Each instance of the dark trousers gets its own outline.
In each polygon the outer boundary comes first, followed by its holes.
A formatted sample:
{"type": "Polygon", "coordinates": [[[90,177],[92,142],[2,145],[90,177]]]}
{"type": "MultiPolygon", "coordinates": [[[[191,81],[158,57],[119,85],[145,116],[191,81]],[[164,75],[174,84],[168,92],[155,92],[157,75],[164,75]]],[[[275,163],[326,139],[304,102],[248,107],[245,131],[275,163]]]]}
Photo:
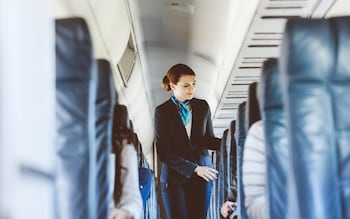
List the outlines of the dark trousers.
{"type": "Polygon", "coordinates": [[[210,200],[211,191],[212,183],[208,183],[204,180],[197,176],[193,176],[189,181],[183,184],[161,183],[162,198],[164,207],[166,213],[167,219],[205,219],[210,200]]]}

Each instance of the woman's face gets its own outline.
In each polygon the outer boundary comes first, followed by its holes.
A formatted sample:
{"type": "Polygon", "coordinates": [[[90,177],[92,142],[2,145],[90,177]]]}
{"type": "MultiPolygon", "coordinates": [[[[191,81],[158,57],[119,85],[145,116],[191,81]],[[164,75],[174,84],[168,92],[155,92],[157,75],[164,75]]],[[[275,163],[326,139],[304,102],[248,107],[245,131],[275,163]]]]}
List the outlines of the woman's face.
{"type": "Polygon", "coordinates": [[[196,79],[195,81],[195,76],[191,75],[185,75],[181,76],[177,84],[170,83],[170,86],[174,94],[174,95],[178,101],[183,102],[189,99],[192,99],[194,94],[196,79]]]}

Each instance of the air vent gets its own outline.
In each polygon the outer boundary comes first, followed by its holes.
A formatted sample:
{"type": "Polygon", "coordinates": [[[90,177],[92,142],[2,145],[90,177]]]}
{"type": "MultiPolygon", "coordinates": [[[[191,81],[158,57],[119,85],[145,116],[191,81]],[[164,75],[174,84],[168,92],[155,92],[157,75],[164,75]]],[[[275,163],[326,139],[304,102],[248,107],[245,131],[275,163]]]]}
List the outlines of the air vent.
{"type": "Polygon", "coordinates": [[[249,61],[262,62],[268,58],[269,57],[243,57],[243,62],[249,60],[249,61]]]}
{"type": "Polygon", "coordinates": [[[258,77],[236,77],[235,79],[235,83],[248,84],[253,82],[251,81],[257,81],[259,79],[259,75],[258,77]]]}
{"type": "Polygon", "coordinates": [[[188,14],[194,14],[195,7],[193,6],[195,5],[185,3],[175,2],[168,2],[170,3],[166,3],[166,7],[167,7],[172,10],[188,14]]]}
{"type": "MultiPolygon", "coordinates": [[[[255,70],[247,69],[240,69],[242,70],[237,70],[237,73],[235,78],[240,77],[252,77],[252,78],[256,77],[260,75],[260,69],[255,70]]],[[[260,62],[262,65],[262,63],[265,59],[260,62]]],[[[244,58],[243,60],[245,60],[244,58]]]]}
{"type": "Polygon", "coordinates": [[[263,62],[261,61],[243,61],[240,63],[245,64],[259,64],[263,62]]]}
{"type": "Polygon", "coordinates": [[[288,7],[282,6],[271,6],[264,8],[267,10],[279,10],[283,9],[281,10],[285,9],[283,10],[296,9],[301,9],[304,7],[302,6],[286,6],[288,7]]]}
{"type": "Polygon", "coordinates": [[[269,0],[272,2],[305,2],[308,0],[269,0]]]}
{"type": "Polygon", "coordinates": [[[222,109],[227,109],[238,108],[236,107],[240,104],[238,103],[224,103],[221,108],[222,109]]]}
{"type": "Polygon", "coordinates": [[[229,91],[227,95],[224,97],[223,101],[230,100],[228,101],[232,101],[236,102],[234,101],[242,102],[246,99],[247,93],[247,91],[229,91]]]}
{"type": "Polygon", "coordinates": [[[299,18],[302,16],[291,16],[275,15],[265,15],[267,16],[262,16],[259,18],[264,19],[290,19],[299,18]]]}
{"type": "Polygon", "coordinates": [[[220,112],[218,113],[216,118],[219,119],[227,119],[231,120],[236,114],[237,113],[233,110],[232,112],[220,112]]]}
{"type": "Polygon", "coordinates": [[[248,45],[248,47],[253,48],[259,48],[274,47],[279,47],[279,45],[277,44],[269,44],[271,45],[265,44],[255,44],[251,45],[248,45]]]}
{"type": "Polygon", "coordinates": [[[262,67],[258,66],[242,66],[238,67],[238,69],[259,69],[262,67]]]}
{"type": "Polygon", "coordinates": [[[260,18],[263,19],[286,19],[298,17],[302,16],[307,12],[304,10],[308,9],[306,7],[308,2],[304,1],[269,1],[271,2],[267,2],[267,4],[263,6],[261,10],[261,14],[260,18]]]}

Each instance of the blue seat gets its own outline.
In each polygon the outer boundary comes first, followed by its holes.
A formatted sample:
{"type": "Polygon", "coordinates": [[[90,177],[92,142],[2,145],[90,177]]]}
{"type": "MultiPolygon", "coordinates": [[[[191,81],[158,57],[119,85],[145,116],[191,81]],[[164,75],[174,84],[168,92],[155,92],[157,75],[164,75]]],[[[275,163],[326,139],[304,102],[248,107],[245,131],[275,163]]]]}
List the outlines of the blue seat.
{"type": "Polygon", "coordinates": [[[143,199],[144,215],[146,218],[146,215],[151,213],[150,211],[154,211],[152,213],[156,213],[156,211],[154,212],[155,206],[150,206],[150,204],[147,205],[150,199],[154,194],[152,194],[152,184],[154,179],[152,170],[150,169],[149,164],[143,152],[141,143],[138,138],[137,134],[135,132],[135,137],[137,144],[137,151],[139,163],[138,167],[139,175],[139,183],[141,195],[142,199],[143,199]]]}
{"type": "Polygon", "coordinates": [[[229,187],[227,195],[227,199],[230,200],[236,200],[237,198],[237,145],[235,140],[236,124],[236,120],[232,120],[234,121],[231,121],[228,135],[229,135],[228,139],[229,149],[227,149],[231,152],[228,152],[230,157],[228,163],[229,168],[230,166],[231,171],[228,173],[229,185],[226,185],[229,187]]]}
{"type": "Polygon", "coordinates": [[[96,176],[97,182],[96,187],[97,209],[97,219],[105,219],[109,218],[109,209],[111,198],[111,194],[109,190],[110,186],[110,160],[112,132],[113,110],[115,98],[115,89],[113,83],[112,72],[110,64],[107,60],[99,59],[97,62],[98,75],[97,73],[98,83],[96,105],[96,147],[97,151],[96,164],[96,176]]]}
{"type": "Polygon", "coordinates": [[[250,84],[248,90],[248,95],[246,107],[245,125],[246,133],[252,124],[261,119],[259,104],[257,96],[257,82],[254,82],[250,84]]]}
{"type": "MultiPolygon", "coordinates": [[[[224,141],[224,146],[222,150],[224,152],[223,157],[222,164],[224,171],[223,194],[224,199],[223,202],[227,200],[235,200],[232,189],[236,186],[236,182],[232,176],[233,172],[235,176],[236,170],[236,164],[233,166],[232,164],[233,162],[232,157],[234,152],[234,159],[235,157],[236,145],[232,146],[232,139],[234,139],[234,137],[232,137],[232,133],[235,131],[231,128],[235,129],[235,127],[230,124],[230,126],[224,134],[225,138],[222,138],[222,141],[224,141]]],[[[235,158],[234,161],[236,161],[235,158]]]]}
{"type": "Polygon", "coordinates": [[[96,194],[95,189],[96,183],[95,162],[96,152],[95,141],[96,135],[95,130],[96,112],[95,108],[97,79],[96,64],[93,56],[92,45],[89,32],[85,20],[78,18],[56,20],[56,127],[57,134],[55,142],[56,148],[56,184],[55,188],[56,202],[56,218],[65,219],[96,219],[96,194]]]}
{"type": "Polygon", "coordinates": [[[244,147],[244,143],[246,136],[247,131],[245,127],[246,106],[246,102],[242,102],[239,106],[237,114],[236,125],[236,134],[235,136],[237,148],[237,181],[237,188],[238,186],[237,195],[237,212],[238,218],[243,219],[248,219],[248,218],[245,206],[245,198],[243,186],[242,175],[243,155],[244,147]]]}
{"type": "Polygon", "coordinates": [[[288,206],[287,199],[287,177],[289,157],[288,154],[288,136],[286,126],[286,118],[283,106],[283,102],[280,82],[279,78],[278,61],[277,59],[269,59],[264,62],[259,87],[260,95],[259,100],[262,118],[264,122],[264,130],[268,130],[265,132],[266,152],[267,178],[267,218],[274,219],[276,218],[281,219],[287,219],[287,210],[288,206]]]}
{"type": "Polygon", "coordinates": [[[340,219],[350,219],[350,116],[349,112],[350,106],[350,17],[340,17],[328,19],[295,19],[287,22],[283,44],[281,63],[281,71],[284,83],[283,91],[285,95],[287,118],[287,127],[289,131],[290,152],[292,164],[291,172],[292,178],[289,190],[290,209],[289,218],[340,219]]]}
{"type": "MultiPolygon", "coordinates": [[[[226,129],[223,133],[221,140],[220,149],[219,151],[216,151],[217,156],[216,163],[216,167],[219,173],[218,175],[218,179],[213,182],[217,184],[217,185],[215,193],[215,199],[217,203],[217,209],[221,207],[223,203],[227,200],[228,178],[227,179],[228,173],[227,165],[228,157],[227,142],[228,134],[229,129],[226,129]]],[[[217,210],[216,210],[217,216],[216,218],[221,219],[220,212],[217,210]]]]}
{"type": "Polygon", "coordinates": [[[225,199],[226,188],[225,187],[227,172],[225,169],[225,163],[227,154],[226,153],[226,140],[228,132],[227,128],[223,133],[221,140],[220,146],[220,150],[216,151],[214,151],[212,156],[213,168],[215,168],[219,172],[217,180],[213,181],[212,183],[212,187],[210,203],[207,214],[207,218],[214,219],[220,219],[221,217],[220,212],[219,210],[223,203],[224,203],[225,199]]]}
{"type": "Polygon", "coordinates": [[[242,102],[239,106],[237,113],[236,126],[235,130],[236,132],[235,136],[237,149],[236,147],[237,171],[237,201],[238,205],[237,206],[237,210],[238,218],[248,219],[247,212],[245,206],[245,198],[243,181],[242,174],[243,158],[244,148],[244,144],[248,130],[252,124],[261,119],[260,111],[257,96],[257,82],[253,82],[253,83],[249,85],[248,92],[248,96],[247,101],[242,102]]]}

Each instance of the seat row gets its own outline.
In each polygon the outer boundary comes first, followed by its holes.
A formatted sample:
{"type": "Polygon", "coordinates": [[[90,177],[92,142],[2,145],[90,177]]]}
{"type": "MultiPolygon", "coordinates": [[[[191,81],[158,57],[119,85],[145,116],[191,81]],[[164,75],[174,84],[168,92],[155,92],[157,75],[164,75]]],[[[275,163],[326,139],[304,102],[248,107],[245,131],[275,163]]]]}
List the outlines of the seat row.
{"type": "MultiPolygon", "coordinates": [[[[88,28],[84,20],[80,18],[58,19],[55,23],[56,37],[56,136],[55,143],[56,147],[55,166],[55,210],[56,218],[73,219],[81,218],[88,219],[108,219],[113,190],[113,186],[110,179],[114,178],[111,174],[114,167],[111,163],[112,141],[112,128],[117,123],[130,124],[126,106],[118,104],[117,95],[113,83],[112,72],[110,64],[107,60],[95,60],[93,56],[92,44],[88,28]]],[[[144,218],[150,218],[158,214],[158,206],[156,202],[155,182],[154,177],[142,152],[141,142],[138,142],[139,171],[140,191],[144,200],[144,218]]]]}
{"type": "MultiPolygon", "coordinates": [[[[303,18],[288,20],[285,29],[280,58],[271,58],[264,61],[260,80],[258,84],[254,83],[249,86],[249,95],[247,100],[239,105],[235,126],[235,136],[237,165],[237,192],[238,218],[248,219],[245,200],[242,166],[245,149],[244,145],[247,133],[252,124],[261,119],[263,123],[265,144],[266,176],[265,188],[266,214],[260,217],[269,219],[298,218],[303,219],[350,218],[350,117],[348,113],[350,106],[350,97],[346,94],[350,93],[350,16],[325,19],[309,19],[303,18]]],[[[231,143],[231,150],[234,150],[235,145],[231,143]]]]}

